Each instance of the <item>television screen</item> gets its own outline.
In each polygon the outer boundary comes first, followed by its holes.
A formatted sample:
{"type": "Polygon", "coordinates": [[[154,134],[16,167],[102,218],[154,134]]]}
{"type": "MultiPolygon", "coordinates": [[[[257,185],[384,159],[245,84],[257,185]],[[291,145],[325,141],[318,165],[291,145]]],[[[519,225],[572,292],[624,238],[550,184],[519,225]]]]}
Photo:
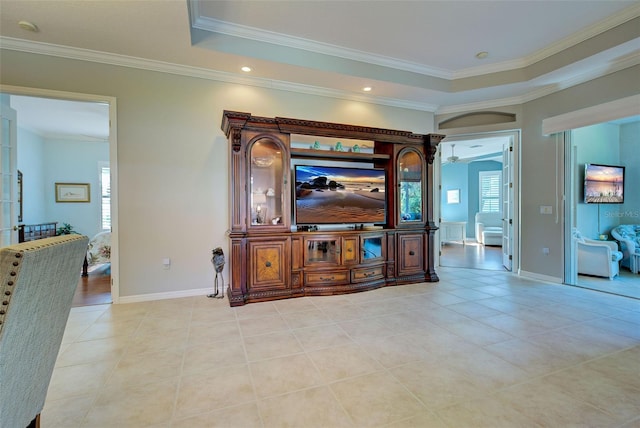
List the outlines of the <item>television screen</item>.
{"type": "Polygon", "coordinates": [[[384,170],[346,167],[324,166],[295,165],[295,219],[297,224],[336,224],[353,223],[357,224],[372,223],[385,223],[386,217],[386,178],[384,170]]]}
{"type": "Polygon", "coordinates": [[[619,204],[624,203],[624,184],[625,168],[621,166],[615,166],[592,164],[585,164],[585,170],[584,191],[585,203],[614,204],[619,204]]]}

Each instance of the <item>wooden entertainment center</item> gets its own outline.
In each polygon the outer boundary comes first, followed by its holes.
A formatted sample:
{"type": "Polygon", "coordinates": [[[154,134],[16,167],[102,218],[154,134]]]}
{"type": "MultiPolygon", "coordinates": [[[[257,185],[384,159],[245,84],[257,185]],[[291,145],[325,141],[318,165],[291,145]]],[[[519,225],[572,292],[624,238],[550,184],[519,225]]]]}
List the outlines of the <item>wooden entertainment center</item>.
{"type": "Polygon", "coordinates": [[[437,134],[416,134],[404,131],[278,117],[272,118],[253,116],[249,113],[224,111],[221,126],[230,144],[230,204],[231,208],[230,249],[230,282],[228,296],[231,306],[292,297],[348,293],[392,285],[422,282],[438,282],[438,277],[434,269],[434,234],[437,229],[433,221],[433,163],[438,144],[445,136],[437,134]],[[385,171],[387,189],[374,188],[368,196],[361,189],[359,196],[384,199],[386,214],[383,224],[358,224],[358,217],[332,225],[330,209],[321,225],[295,224],[297,196],[302,193],[327,192],[325,196],[338,194],[343,186],[334,182],[314,190],[295,182],[292,172],[293,166],[302,161],[321,166],[348,164],[385,171]]]}

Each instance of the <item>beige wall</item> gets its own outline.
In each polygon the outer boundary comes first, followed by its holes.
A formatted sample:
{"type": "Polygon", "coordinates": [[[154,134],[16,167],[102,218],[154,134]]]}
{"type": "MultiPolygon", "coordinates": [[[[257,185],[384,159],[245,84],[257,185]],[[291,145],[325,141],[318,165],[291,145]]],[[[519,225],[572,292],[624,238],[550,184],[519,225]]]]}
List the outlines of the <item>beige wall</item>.
{"type": "MultiPolygon", "coordinates": [[[[256,115],[290,117],[397,129],[423,133],[433,132],[433,115],[429,113],[275,90],[47,56],[1,50],[0,84],[106,96],[117,98],[118,192],[119,280],[120,296],[124,298],[156,293],[176,293],[212,287],[214,272],[210,261],[212,248],[219,246],[228,249],[228,150],[226,139],[219,128],[223,109],[251,112],[256,115]],[[166,256],[172,259],[170,270],[163,270],[162,261],[166,256]]],[[[229,277],[227,264],[224,274],[225,282],[229,277]]]]}

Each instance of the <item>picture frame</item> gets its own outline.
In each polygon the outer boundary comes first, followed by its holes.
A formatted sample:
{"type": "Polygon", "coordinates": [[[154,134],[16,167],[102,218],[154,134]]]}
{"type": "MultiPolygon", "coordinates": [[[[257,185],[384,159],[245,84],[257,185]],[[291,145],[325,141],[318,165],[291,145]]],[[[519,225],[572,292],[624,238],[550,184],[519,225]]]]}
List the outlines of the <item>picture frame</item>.
{"type": "Polygon", "coordinates": [[[86,203],[90,202],[90,183],[55,183],[55,195],[57,203],[86,203]]]}
{"type": "Polygon", "coordinates": [[[452,190],[447,190],[447,204],[459,204],[460,202],[460,189],[450,189],[452,190]]]}

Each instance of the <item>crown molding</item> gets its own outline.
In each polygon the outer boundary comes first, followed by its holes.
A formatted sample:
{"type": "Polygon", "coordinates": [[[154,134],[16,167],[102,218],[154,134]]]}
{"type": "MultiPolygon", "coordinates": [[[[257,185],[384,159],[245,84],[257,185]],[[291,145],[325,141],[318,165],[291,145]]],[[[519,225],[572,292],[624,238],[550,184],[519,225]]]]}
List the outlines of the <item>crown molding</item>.
{"type": "Polygon", "coordinates": [[[566,80],[542,86],[519,96],[441,107],[437,104],[366,95],[314,86],[269,79],[241,76],[230,73],[139,58],[90,50],[4,37],[0,37],[0,48],[5,49],[99,63],[166,73],[209,80],[294,92],[299,93],[408,109],[440,114],[445,114],[487,109],[505,106],[522,104],[605,75],[613,73],[640,63],[640,52],[635,52],[610,63],[604,63],[600,66],[583,73],[577,74],[566,80]]]}
{"type": "Polygon", "coordinates": [[[560,82],[544,85],[519,96],[498,99],[443,107],[438,109],[436,114],[448,114],[482,110],[513,105],[520,105],[534,100],[589,81],[640,64],[640,52],[635,52],[609,63],[604,63],[597,67],[582,73],[578,73],[567,79],[560,82]]]}
{"type": "Polygon", "coordinates": [[[197,29],[260,42],[273,44],[290,48],[299,49],[315,53],[396,69],[446,79],[452,79],[452,73],[444,69],[427,66],[413,62],[334,45],[297,37],[289,36],[279,33],[227,22],[205,17],[196,17],[192,26],[197,29]]]}
{"type": "Polygon", "coordinates": [[[514,70],[527,67],[563,51],[626,22],[640,16],[640,3],[629,7],[607,18],[565,38],[530,55],[518,59],[454,71],[435,67],[431,67],[413,62],[315,41],[219,20],[200,16],[198,1],[190,0],[192,15],[191,20],[193,28],[226,35],[298,49],[391,68],[450,80],[473,77],[494,73],[514,70]]]}
{"type": "Polygon", "coordinates": [[[0,37],[0,48],[4,49],[92,62],[165,73],[235,84],[253,86],[328,97],[410,109],[431,112],[435,112],[438,106],[434,104],[403,100],[399,99],[357,94],[343,91],[270,79],[242,76],[231,73],[158,61],[122,55],[64,46],[5,37],[0,37]]]}

